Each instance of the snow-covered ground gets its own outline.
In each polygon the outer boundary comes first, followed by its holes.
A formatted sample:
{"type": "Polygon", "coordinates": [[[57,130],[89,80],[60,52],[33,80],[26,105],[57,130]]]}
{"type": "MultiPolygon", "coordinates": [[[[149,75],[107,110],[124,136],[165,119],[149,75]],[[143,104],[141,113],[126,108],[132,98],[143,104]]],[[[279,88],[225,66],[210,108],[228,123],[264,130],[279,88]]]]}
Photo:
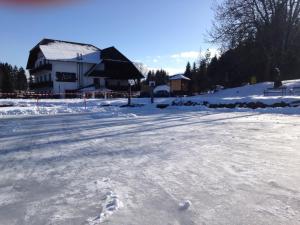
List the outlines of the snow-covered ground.
{"type": "Polygon", "coordinates": [[[274,94],[272,95],[264,96],[264,92],[269,88],[273,88],[274,83],[272,82],[259,83],[254,85],[246,85],[242,87],[227,89],[220,91],[217,93],[204,95],[199,98],[199,96],[193,97],[196,101],[200,99],[204,101],[208,101],[211,103],[224,103],[247,102],[262,102],[267,104],[271,104],[283,101],[289,103],[295,101],[300,101],[300,95],[289,95],[289,91],[295,87],[300,88],[300,80],[290,80],[288,81],[283,81],[283,86],[287,88],[287,92],[288,92],[286,96],[282,96],[274,94]]]}
{"type": "MultiPolygon", "coordinates": [[[[0,114],[0,118],[11,116],[38,115],[77,113],[98,112],[107,115],[114,115],[122,113],[125,110],[119,110],[119,106],[127,104],[127,99],[97,100],[87,100],[85,105],[84,99],[71,99],[50,100],[46,99],[38,100],[15,99],[0,99],[0,114]],[[1,107],[4,105],[13,105],[10,107],[1,107]],[[108,107],[109,104],[112,107],[108,107]]],[[[191,97],[179,98],[181,99],[173,98],[165,98],[155,99],[155,103],[162,103],[171,104],[174,100],[186,102],[191,101],[199,103],[208,102],[214,104],[243,102],[241,103],[254,102],[261,102],[267,104],[271,104],[283,102],[300,104],[300,94],[296,95],[276,96],[264,96],[264,91],[272,87],[272,83],[269,82],[265,83],[261,83],[254,85],[247,85],[242,87],[223,90],[213,94],[209,94],[191,97]]],[[[150,105],[150,99],[137,98],[133,99],[133,103],[146,105],[138,110],[139,111],[150,112],[154,110],[155,105],[150,105]]],[[[262,109],[256,110],[262,112],[274,112],[300,114],[300,108],[280,109],[262,109]]],[[[300,87],[300,80],[294,80],[290,81],[284,81],[284,85],[288,88],[288,92],[294,87],[300,87]]],[[[244,111],[246,109],[239,109],[244,111]]]]}
{"type": "Polygon", "coordinates": [[[246,224],[253,225],[278,224],[291,225],[300,224],[300,117],[295,115],[266,114],[257,111],[247,112],[230,112],[197,110],[193,108],[178,107],[164,110],[153,109],[152,113],[134,108],[108,114],[97,112],[74,114],[5,118],[0,119],[0,225],[26,224],[30,225],[51,224],[74,224],[153,225],[180,224],[185,225],[218,224],[246,224]]]}
{"type": "MultiPolygon", "coordinates": [[[[199,225],[258,224],[295,225],[300,223],[300,107],[255,109],[209,109],[203,106],[184,107],[174,106],[161,110],[150,104],[150,99],[134,99],[133,103],[145,105],[134,108],[122,108],[118,106],[126,104],[126,99],[106,100],[88,100],[86,109],[83,100],[40,100],[37,108],[35,100],[0,100],[1,105],[11,104],[15,106],[0,108],[0,225],[50,225],[54,224],[65,225],[97,225],[101,224],[116,225],[199,225]]],[[[263,97],[262,93],[269,83],[226,90],[213,94],[182,99],[183,100],[226,102],[240,97],[239,101],[254,101],[258,98],[266,102],[289,102],[300,101],[298,96],[276,97],[263,97]]],[[[175,98],[157,99],[156,103],[171,103],[175,98]]]]}

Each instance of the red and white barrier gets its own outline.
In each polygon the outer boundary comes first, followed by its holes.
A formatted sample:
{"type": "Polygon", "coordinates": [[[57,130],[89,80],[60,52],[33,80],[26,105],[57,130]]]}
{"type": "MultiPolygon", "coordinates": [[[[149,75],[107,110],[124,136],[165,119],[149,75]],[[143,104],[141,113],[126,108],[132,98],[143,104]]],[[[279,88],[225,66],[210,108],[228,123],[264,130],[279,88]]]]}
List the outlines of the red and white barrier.
{"type": "MultiPolygon", "coordinates": [[[[54,93],[56,94],[48,93],[34,93],[30,92],[14,93],[4,93],[0,92],[0,98],[10,98],[8,97],[15,98],[41,98],[55,98],[63,96],[68,97],[75,96],[77,96],[73,98],[97,98],[94,96],[101,95],[105,98],[105,99],[110,97],[113,98],[113,96],[117,95],[119,96],[128,97],[129,93],[127,92],[110,91],[108,92],[98,92],[95,91],[91,92],[86,92],[62,93],[54,93]]],[[[132,96],[138,96],[138,92],[134,93],[132,93],[132,96]]]]}

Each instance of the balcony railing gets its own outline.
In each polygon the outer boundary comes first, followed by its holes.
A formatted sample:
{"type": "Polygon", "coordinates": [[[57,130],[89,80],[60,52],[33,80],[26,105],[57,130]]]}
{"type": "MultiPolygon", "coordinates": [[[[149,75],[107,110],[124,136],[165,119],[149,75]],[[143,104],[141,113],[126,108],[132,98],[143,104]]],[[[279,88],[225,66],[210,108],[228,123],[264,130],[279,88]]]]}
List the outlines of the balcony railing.
{"type": "Polygon", "coordinates": [[[52,64],[48,63],[47,64],[43,64],[31,70],[30,71],[31,74],[35,74],[36,72],[43,71],[52,71],[52,64]]]}

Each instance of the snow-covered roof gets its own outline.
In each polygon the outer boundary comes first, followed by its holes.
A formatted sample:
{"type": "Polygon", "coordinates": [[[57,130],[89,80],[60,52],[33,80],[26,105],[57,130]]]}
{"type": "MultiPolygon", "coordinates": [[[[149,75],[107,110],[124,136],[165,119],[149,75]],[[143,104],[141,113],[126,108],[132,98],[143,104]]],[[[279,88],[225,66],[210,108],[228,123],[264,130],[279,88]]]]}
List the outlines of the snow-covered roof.
{"type": "Polygon", "coordinates": [[[173,80],[189,80],[191,79],[187,77],[182,74],[179,74],[172,76],[168,79],[173,80]]]}
{"type": "Polygon", "coordinates": [[[91,63],[95,64],[100,62],[100,57],[101,51],[97,48],[91,45],[86,44],[72,43],[60,41],[54,41],[47,44],[44,44],[40,45],[40,49],[47,60],[71,61],[78,61],[87,63],[91,63]]]}

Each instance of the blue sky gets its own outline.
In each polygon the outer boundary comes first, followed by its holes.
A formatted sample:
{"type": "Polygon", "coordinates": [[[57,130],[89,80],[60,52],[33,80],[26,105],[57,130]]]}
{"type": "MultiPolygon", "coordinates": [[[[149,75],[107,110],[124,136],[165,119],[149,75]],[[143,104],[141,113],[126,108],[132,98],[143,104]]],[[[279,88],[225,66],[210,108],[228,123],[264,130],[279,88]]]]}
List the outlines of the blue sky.
{"type": "Polygon", "coordinates": [[[59,6],[28,8],[0,6],[1,33],[0,38],[0,61],[26,67],[29,50],[43,38],[49,38],[80,42],[93,44],[100,48],[115,46],[131,60],[142,62],[150,68],[162,68],[168,70],[170,74],[184,71],[187,61],[197,60],[200,50],[204,51],[208,48],[216,48],[205,41],[207,33],[211,26],[213,18],[212,6],[213,0],[133,0],[83,0],[75,4],[59,6]]]}

